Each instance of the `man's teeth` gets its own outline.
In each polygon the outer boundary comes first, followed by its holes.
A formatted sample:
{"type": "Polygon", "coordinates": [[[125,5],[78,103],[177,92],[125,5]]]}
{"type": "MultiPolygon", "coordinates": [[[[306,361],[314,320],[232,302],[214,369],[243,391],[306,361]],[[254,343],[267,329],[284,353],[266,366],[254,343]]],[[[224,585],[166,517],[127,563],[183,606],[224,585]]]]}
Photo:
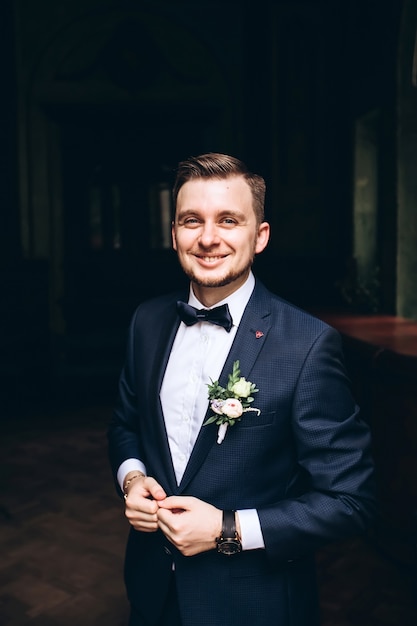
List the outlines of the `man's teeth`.
{"type": "Polygon", "coordinates": [[[209,263],[213,263],[222,258],[220,257],[202,257],[205,262],[209,263]]]}

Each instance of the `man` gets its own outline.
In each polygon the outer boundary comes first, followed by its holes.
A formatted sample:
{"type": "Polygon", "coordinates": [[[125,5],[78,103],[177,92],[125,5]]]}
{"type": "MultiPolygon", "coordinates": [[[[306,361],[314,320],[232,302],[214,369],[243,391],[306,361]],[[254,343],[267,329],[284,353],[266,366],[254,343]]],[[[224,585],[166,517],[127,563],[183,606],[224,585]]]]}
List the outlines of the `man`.
{"type": "Polygon", "coordinates": [[[125,579],[131,607],[130,626],[268,626],[311,626],[319,623],[314,552],[326,543],[364,530],[374,512],[373,471],[368,428],[359,418],[344,369],[340,337],[334,329],[270,293],[252,274],[253,258],[267,247],[270,230],[264,219],[265,180],[249,172],[243,162],[226,155],[210,153],[179,163],[174,190],[175,217],[172,228],[173,245],[182,268],[190,280],[190,292],[165,295],[140,305],[132,319],[118,402],[109,430],[109,455],[118,487],[125,498],[125,513],[131,525],[125,560],[125,579]]]}

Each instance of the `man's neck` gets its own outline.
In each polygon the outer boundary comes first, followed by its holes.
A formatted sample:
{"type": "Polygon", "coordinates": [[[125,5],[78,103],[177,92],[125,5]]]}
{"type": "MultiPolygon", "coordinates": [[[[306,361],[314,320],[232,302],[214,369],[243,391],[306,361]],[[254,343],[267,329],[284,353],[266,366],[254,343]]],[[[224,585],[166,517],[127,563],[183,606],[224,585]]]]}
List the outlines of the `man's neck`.
{"type": "Polygon", "coordinates": [[[207,287],[192,283],[191,284],[192,291],[197,299],[206,307],[210,308],[216,305],[220,302],[226,299],[234,293],[244,285],[248,278],[249,274],[247,274],[239,280],[221,287],[207,287]]]}

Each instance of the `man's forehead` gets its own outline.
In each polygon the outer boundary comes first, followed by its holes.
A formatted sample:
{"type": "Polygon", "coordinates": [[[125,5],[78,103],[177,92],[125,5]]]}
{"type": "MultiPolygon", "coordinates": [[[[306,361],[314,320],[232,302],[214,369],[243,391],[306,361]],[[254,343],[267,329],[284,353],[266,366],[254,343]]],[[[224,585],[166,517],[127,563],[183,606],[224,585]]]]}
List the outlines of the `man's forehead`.
{"type": "Polygon", "coordinates": [[[241,176],[232,176],[234,177],[220,178],[197,178],[187,181],[180,189],[178,193],[178,199],[191,195],[208,194],[218,195],[236,193],[249,197],[251,196],[251,190],[245,179],[241,176]]]}

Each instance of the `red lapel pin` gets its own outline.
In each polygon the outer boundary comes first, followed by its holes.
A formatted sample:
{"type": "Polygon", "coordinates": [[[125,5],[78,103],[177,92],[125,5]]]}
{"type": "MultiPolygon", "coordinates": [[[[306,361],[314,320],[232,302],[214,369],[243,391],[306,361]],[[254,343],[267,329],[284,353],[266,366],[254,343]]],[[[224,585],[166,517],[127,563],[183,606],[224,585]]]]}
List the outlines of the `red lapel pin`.
{"type": "Polygon", "coordinates": [[[257,339],[262,337],[265,334],[261,331],[257,330],[255,334],[255,335],[257,339]]]}

